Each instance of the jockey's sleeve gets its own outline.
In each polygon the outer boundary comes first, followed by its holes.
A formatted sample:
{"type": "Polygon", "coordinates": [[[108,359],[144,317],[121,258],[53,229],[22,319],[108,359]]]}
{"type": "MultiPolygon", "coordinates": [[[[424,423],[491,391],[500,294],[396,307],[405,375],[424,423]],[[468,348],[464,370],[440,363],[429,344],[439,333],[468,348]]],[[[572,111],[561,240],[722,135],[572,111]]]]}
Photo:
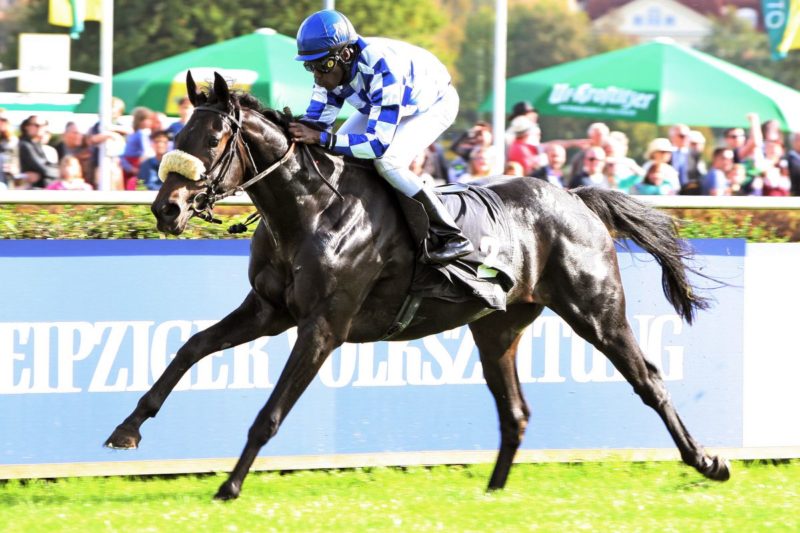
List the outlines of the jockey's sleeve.
{"type": "Polygon", "coordinates": [[[315,124],[325,131],[330,132],[335,121],[345,101],[344,97],[338,96],[322,87],[315,84],[309,105],[303,118],[306,122],[310,122],[315,124]]]}
{"type": "MultiPolygon", "coordinates": [[[[385,61],[380,60],[373,66],[374,70],[369,86],[366,90],[370,105],[369,116],[365,133],[351,133],[344,135],[335,135],[332,150],[336,152],[364,159],[374,159],[382,156],[393,140],[400,118],[400,110],[404,94],[412,90],[406,86],[393,75],[385,61]]],[[[330,141],[330,134],[326,133],[321,136],[321,143],[327,145],[330,141]]]]}

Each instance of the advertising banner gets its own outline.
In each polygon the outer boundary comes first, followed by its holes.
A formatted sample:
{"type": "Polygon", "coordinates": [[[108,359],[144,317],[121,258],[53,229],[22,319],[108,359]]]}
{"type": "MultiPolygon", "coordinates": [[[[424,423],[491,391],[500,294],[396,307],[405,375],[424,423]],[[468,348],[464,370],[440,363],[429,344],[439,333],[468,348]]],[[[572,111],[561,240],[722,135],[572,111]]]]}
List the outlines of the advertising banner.
{"type": "Polygon", "coordinates": [[[595,86],[590,83],[584,83],[573,85],[569,83],[555,83],[552,88],[545,103],[540,104],[542,112],[549,115],[564,115],[575,114],[585,116],[592,116],[611,117],[637,121],[658,122],[658,92],[643,92],[622,88],[612,85],[601,87],[595,86]]]}
{"type": "MultiPolygon", "coordinates": [[[[239,457],[250,425],[273,388],[297,334],[295,330],[218,352],[201,361],[186,375],[156,418],[143,424],[141,448],[130,453],[104,449],[102,443],[131,410],[187,339],[235,309],[247,294],[248,241],[0,241],[0,444],[0,478],[4,467],[56,463],[105,463],[239,457]]],[[[497,416],[468,326],[418,340],[342,346],[331,356],[272,441],[261,451],[263,457],[495,450],[499,441],[497,416]]],[[[744,242],[739,240],[692,241],[701,270],[725,284],[695,278],[715,301],[711,310],[700,314],[694,327],[683,323],[662,296],[660,267],[652,257],[639,251],[619,253],[630,321],[644,351],[661,370],[679,413],[694,436],[708,446],[735,447],[742,443],[742,347],[744,242]]],[[[518,370],[532,416],[522,448],[536,450],[632,448],[674,448],[658,415],[643,404],[605,357],[572,332],[561,319],[547,310],[526,332],[519,349],[518,370]]]]}

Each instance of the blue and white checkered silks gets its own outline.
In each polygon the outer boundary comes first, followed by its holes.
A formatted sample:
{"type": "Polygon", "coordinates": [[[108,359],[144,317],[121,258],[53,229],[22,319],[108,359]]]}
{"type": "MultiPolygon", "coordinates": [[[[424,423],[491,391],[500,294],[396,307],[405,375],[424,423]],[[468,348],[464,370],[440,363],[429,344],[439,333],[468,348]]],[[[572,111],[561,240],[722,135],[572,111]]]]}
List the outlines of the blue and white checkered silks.
{"type": "MultiPolygon", "coordinates": [[[[382,157],[374,159],[375,166],[380,175],[395,188],[410,197],[420,191],[423,186],[421,179],[409,169],[411,162],[440,136],[443,131],[453,123],[458,112],[459,98],[455,89],[451,86],[441,98],[425,112],[402,118],[396,129],[394,140],[385,151],[382,157]]],[[[349,132],[363,132],[370,120],[365,115],[353,114],[339,128],[337,135],[351,134],[349,132]]]]}
{"type": "Polygon", "coordinates": [[[345,101],[351,104],[359,113],[368,116],[369,123],[365,132],[338,137],[334,150],[344,154],[362,158],[379,158],[394,138],[394,131],[401,118],[424,112],[440,99],[450,85],[451,78],[444,65],[431,53],[421,48],[399,41],[381,38],[358,39],[357,43],[361,51],[354,65],[350,83],[329,91],[316,84],[304,118],[318,123],[329,132],[345,101]]]}
{"type": "MultiPolygon", "coordinates": [[[[458,98],[446,68],[433,54],[421,48],[399,41],[382,38],[358,39],[361,51],[355,64],[352,77],[348,84],[329,91],[315,84],[311,102],[305,114],[306,119],[317,123],[325,129],[321,139],[321,144],[326,144],[334,122],[346,100],[358,111],[337,133],[333,151],[365,159],[385,159],[388,151],[404,155],[376,164],[377,168],[398,168],[406,153],[410,154],[405,163],[406,170],[414,156],[433,142],[454,121],[458,107],[458,98]],[[420,126],[399,128],[400,123],[407,123],[412,117],[419,117],[423,121],[420,126]]],[[[390,179],[395,186],[406,194],[412,195],[419,191],[419,186],[410,187],[407,183],[399,187],[390,179]]],[[[402,182],[407,182],[412,178],[406,177],[402,182]]]]}

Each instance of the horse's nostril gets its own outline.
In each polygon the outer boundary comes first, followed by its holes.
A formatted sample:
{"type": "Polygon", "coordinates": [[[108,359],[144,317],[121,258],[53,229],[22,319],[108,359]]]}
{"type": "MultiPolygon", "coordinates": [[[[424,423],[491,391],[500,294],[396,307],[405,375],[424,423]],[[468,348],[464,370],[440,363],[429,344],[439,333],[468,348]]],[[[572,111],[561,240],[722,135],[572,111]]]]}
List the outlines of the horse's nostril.
{"type": "Polygon", "coordinates": [[[162,205],[159,210],[162,217],[166,219],[173,219],[177,217],[180,213],[180,207],[176,204],[171,202],[167,202],[162,205]]]}

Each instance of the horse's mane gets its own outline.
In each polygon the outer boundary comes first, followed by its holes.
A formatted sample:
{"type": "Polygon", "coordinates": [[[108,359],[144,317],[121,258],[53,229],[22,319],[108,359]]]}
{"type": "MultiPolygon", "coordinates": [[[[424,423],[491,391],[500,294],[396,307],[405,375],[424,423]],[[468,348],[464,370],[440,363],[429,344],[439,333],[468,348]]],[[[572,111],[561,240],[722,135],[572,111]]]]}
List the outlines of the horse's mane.
{"type": "MultiPolygon", "coordinates": [[[[300,119],[300,117],[295,117],[287,107],[283,112],[265,106],[260,102],[258,98],[251,94],[240,90],[230,90],[230,94],[231,100],[235,106],[239,106],[250,110],[260,114],[270,121],[277,125],[285,132],[287,132],[289,123],[300,119]]],[[[202,93],[206,100],[205,105],[214,105],[220,102],[213,88],[213,84],[209,84],[207,88],[202,93]]]]}

